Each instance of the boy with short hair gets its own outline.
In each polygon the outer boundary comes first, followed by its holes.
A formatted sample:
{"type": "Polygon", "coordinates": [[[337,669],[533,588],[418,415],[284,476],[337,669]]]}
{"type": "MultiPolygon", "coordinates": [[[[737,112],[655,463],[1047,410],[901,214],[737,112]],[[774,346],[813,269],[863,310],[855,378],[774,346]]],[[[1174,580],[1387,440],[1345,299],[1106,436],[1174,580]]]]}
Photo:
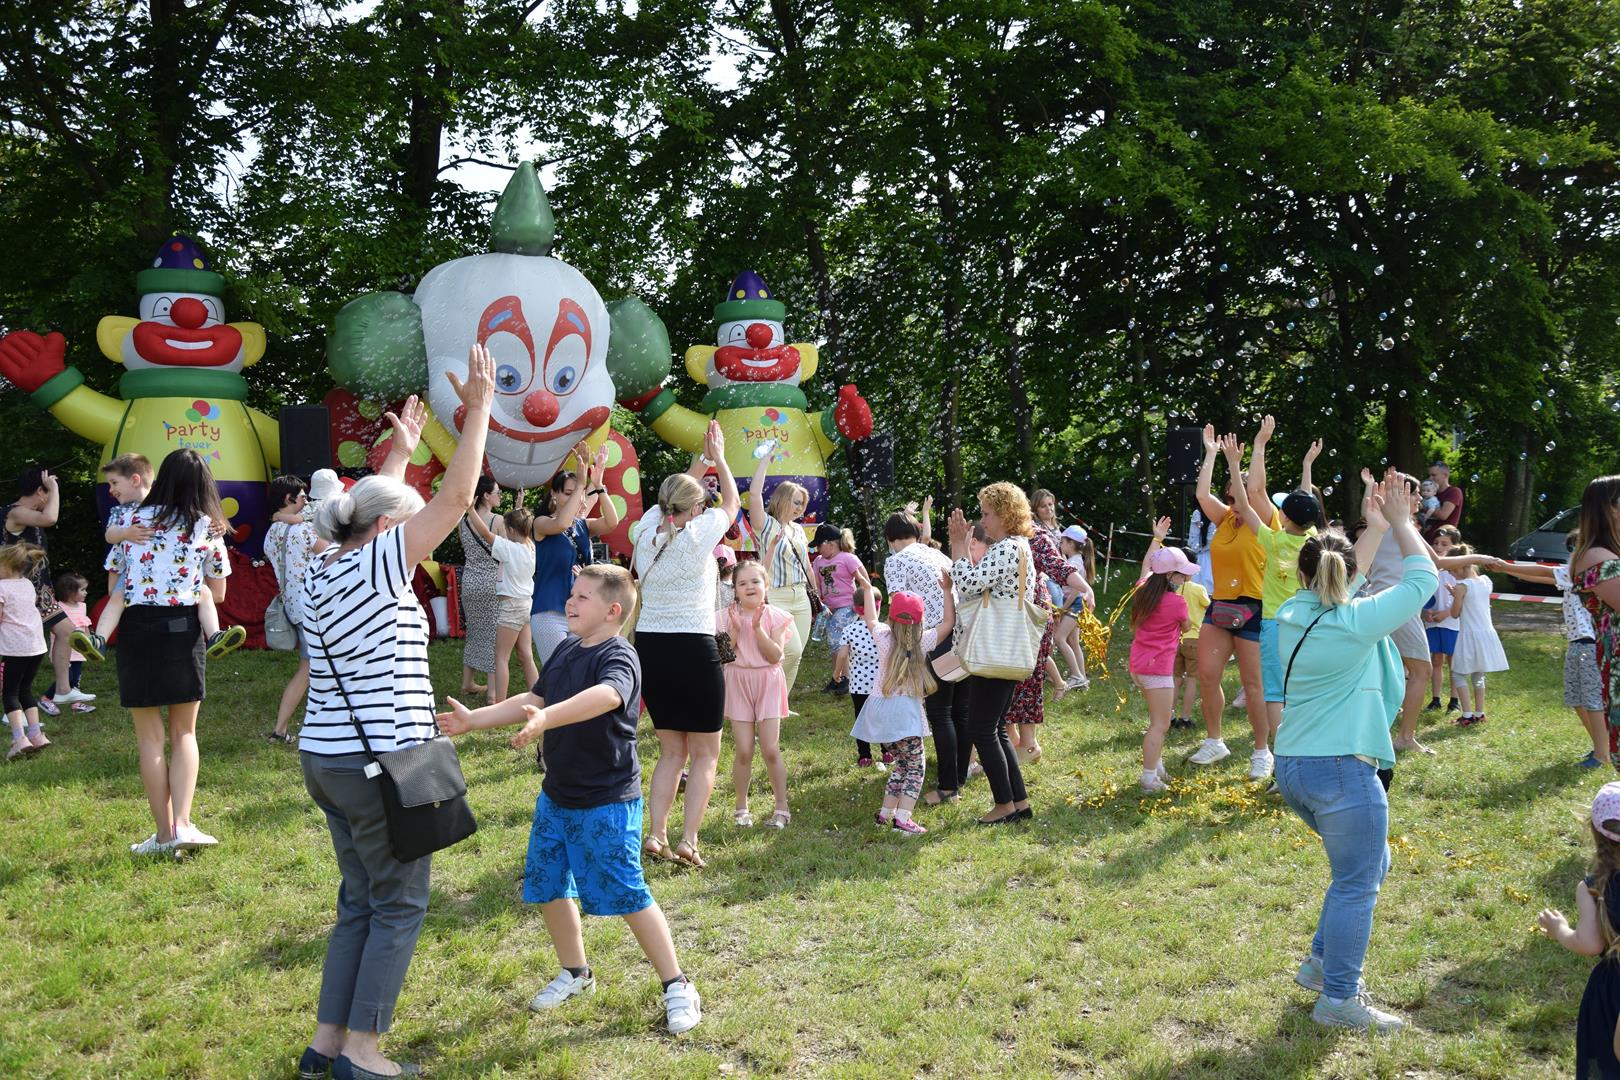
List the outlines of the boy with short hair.
{"type": "Polygon", "coordinates": [[[523,900],[539,904],[563,970],[530,1001],[530,1009],[543,1012],[595,987],[586,961],[580,914],[623,917],[663,982],[667,1024],[672,1035],[688,1031],[702,1020],[698,990],[680,969],[667,922],[645,883],[640,862],[642,801],[635,732],[640,709],[641,675],[637,654],[619,634],[636,601],[636,589],[625,568],[600,563],[580,567],[565,607],[568,635],[548,660],[533,691],[473,711],[450,697],[450,711],[437,717],[441,730],[449,734],[523,723],[511,744],[520,749],[541,735],[547,768],[537,802],[524,873],[523,900]]]}
{"type": "MultiPolygon", "coordinates": [[[[107,478],[109,493],[115,504],[109,512],[103,540],[114,546],[127,542],[143,543],[152,538],[152,530],[133,521],[134,512],[143,504],[153,478],[153,468],[148,458],[138,453],[124,453],[101,466],[101,473],[107,478]]],[[[108,574],[108,598],[93,630],[75,629],[70,638],[72,647],[91,659],[104,662],[107,638],[116,631],[125,607],[123,590],[119,586],[120,573],[115,571],[108,574]]],[[[246,629],[238,625],[221,629],[218,611],[210,591],[205,589],[199,595],[198,619],[207,643],[207,657],[217,659],[240,647],[246,640],[246,629]]]]}

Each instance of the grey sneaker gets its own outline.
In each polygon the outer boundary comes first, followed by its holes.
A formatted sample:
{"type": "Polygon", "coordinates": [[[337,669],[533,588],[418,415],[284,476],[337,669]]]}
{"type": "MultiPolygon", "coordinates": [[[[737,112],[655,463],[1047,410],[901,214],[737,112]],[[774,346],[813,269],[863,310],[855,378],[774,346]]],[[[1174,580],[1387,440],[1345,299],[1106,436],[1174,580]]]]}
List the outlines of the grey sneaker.
{"type": "Polygon", "coordinates": [[[595,986],[594,975],[588,975],[577,977],[564,969],[530,1001],[529,1008],[535,1012],[545,1011],[559,1006],[572,997],[594,991],[595,986]]]}
{"type": "Polygon", "coordinates": [[[1363,992],[1355,997],[1336,1002],[1323,994],[1318,999],[1312,1013],[1312,1019],[1322,1026],[1346,1028],[1378,1034],[1392,1034],[1401,1030],[1405,1025],[1404,1021],[1393,1015],[1377,1009],[1371,1005],[1367,995],[1363,992]]]}
{"type": "MultiPolygon", "coordinates": [[[[1303,988],[1321,994],[1324,990],[1324,974],[1320,958],[1310,954],[1302,962],[1294,978],[1295,982],[1303,988]]],[[[1365,993],[1365,979],[1358,981],[1358,993],[1365,993]]]]}
{"type": "Polygon", "coordinates": [[[1199,749],[1188,759],[1191,764],[1200,765],[1209,765],[1220,761],[1231,755],[1230,751],[1222,739],[1205,738],[1199,749]]]}

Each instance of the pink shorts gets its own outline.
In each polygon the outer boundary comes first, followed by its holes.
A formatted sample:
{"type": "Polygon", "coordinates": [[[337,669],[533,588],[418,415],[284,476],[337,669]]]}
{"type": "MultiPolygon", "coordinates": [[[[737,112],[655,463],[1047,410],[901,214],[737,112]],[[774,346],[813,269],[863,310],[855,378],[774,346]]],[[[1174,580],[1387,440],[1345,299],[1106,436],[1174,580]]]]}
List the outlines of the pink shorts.
{"type": "Polygon", "coordinates": [[[1172,675],[1141,674],[1132,672],[1131,677],[1136,686],[1144,690],[1163,689],[1174,689],[1175,679],[1172,675]]]}
{"type": "Polygon", "coordinates": [[[734,722],[753,722],[783,718],[787,715],[788,690],[784,671],[780,665],[765,667],[744,667],[732,662],[724,666],[725,696],[724,716],[734,722]]]}

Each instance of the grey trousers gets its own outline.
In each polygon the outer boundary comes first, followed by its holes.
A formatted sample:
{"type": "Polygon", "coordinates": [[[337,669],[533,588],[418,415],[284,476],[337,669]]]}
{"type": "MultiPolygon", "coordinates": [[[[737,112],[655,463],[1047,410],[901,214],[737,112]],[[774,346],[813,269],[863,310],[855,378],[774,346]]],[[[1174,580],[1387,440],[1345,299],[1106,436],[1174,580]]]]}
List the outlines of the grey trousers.
{"type": "Polygon", "coordinates": [[[307,792],[325,813],[341,875],[337,901],[337,921],[331,933],[323,973],[316,1021],[344,1026],[352,1030],[383,1033],[390,1029],[393,1012],[428,907],[431,855],[408,863],[397,860],[391,852],[378,780],[364,777],[365,755],[324,756],[300,754],[307,792]]]}

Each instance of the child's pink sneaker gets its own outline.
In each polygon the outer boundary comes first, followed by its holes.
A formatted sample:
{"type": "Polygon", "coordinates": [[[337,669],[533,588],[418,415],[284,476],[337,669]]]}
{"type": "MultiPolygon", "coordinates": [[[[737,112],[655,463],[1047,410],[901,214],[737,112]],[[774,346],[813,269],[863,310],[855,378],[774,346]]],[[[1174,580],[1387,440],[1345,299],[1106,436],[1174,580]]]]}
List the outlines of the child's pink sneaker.
{"type": "Polygon", "coordinates": [[[924,835],[928,830],[915,821],[910,819],[903,820],[895,818],[892,824],[892,828],[908,835],[924,835]]]}
{"type": "Polygon", "coordinates": [[[889,751],[884,751],[881,759],[884,765],[892,765],[895,759],[895,755],[889,751]]]}

